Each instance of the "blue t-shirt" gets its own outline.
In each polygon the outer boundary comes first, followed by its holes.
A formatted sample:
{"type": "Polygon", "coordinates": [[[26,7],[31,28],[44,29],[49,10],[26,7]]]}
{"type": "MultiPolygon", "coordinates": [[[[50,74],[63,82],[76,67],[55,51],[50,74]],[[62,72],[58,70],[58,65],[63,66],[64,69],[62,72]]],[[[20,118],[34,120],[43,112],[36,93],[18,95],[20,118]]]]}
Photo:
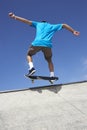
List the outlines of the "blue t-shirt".
{"type": "Polygon", "coordinates": [[[46,22],[38,22],[32,21],[32,25],[31,26],[36,28],[36,36],[33,42],[32,43],[33,46],[37,46],[50,47],[51,49],[52,45],[52,38],[55,32],[62,29],[62,24],[50,24],[46,22]]]}

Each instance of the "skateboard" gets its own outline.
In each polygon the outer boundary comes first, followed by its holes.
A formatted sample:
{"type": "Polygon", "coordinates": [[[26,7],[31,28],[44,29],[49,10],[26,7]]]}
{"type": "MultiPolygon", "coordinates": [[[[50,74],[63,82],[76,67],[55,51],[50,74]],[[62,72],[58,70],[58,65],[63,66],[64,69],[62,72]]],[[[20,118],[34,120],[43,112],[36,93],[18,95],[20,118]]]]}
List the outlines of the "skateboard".
{"type": "Polygon", "coordinates": [[[42,76],[34,76],[36,75],[32,76],[28,76],[24,75],[27,77],[32,81],[33,84],[34,82],[34,80],[48,80],[52,85],[53,83],[52,79],[53,80],[56,81],[60,78],[56,77],[52,77],[42,76]]]}

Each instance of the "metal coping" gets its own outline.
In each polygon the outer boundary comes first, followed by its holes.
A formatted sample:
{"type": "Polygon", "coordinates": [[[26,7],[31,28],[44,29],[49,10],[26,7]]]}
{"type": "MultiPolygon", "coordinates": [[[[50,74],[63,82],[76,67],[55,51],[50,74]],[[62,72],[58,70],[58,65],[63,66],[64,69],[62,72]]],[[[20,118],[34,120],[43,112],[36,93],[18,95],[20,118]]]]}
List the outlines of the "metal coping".
{"type": "Polygon", "coordinates": [[[87,82],[87,80],[83,80],[85,81],[79,81],[75,82],[65,83],[61,84],[63,83],[59,84],[48,85],[46,86],[41,86],[29,88],[20,89],[10,90],[0,91],[0,94],[7,93],[16,92],[23,91],[32,90],[39,89],[43,88],[41,89],[52,87],[53,86],[54,87],[66,85],[75,84],[79,83],[83,83],[87,82]]]}

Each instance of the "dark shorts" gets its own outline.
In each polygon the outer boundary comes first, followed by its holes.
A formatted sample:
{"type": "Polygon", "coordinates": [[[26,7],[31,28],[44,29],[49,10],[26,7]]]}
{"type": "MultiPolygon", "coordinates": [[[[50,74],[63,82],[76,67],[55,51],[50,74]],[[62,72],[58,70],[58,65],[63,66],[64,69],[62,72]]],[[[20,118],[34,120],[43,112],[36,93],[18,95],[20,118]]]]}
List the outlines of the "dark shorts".
{"type": "Polygon", "coordinates": [[[52,52],[51,48],[47,47],[34,46],[31,46],[28,51],[27,55],[28,55],[32,56],[36,54],[37,52],[42,51],[46,59],[47,58],[51,58],[52,56],[52,52]]]}

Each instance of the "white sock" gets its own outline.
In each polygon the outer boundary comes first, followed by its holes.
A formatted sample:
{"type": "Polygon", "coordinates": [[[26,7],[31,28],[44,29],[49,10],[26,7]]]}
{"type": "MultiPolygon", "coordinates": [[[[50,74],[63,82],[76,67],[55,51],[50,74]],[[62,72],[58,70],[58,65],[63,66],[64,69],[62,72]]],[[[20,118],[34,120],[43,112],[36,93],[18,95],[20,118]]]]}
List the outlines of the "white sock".
{"type": "Polygon", "coordinates": [[[50,72],[50,77],[54,77],[54,72],[50,72]]]}
{"type": "Polygon", "coordinates": [[[29,62],[28,65],[29,63],[29,67],[31,70],[34,66],[33,67],[33,62],[29,62]]]}

